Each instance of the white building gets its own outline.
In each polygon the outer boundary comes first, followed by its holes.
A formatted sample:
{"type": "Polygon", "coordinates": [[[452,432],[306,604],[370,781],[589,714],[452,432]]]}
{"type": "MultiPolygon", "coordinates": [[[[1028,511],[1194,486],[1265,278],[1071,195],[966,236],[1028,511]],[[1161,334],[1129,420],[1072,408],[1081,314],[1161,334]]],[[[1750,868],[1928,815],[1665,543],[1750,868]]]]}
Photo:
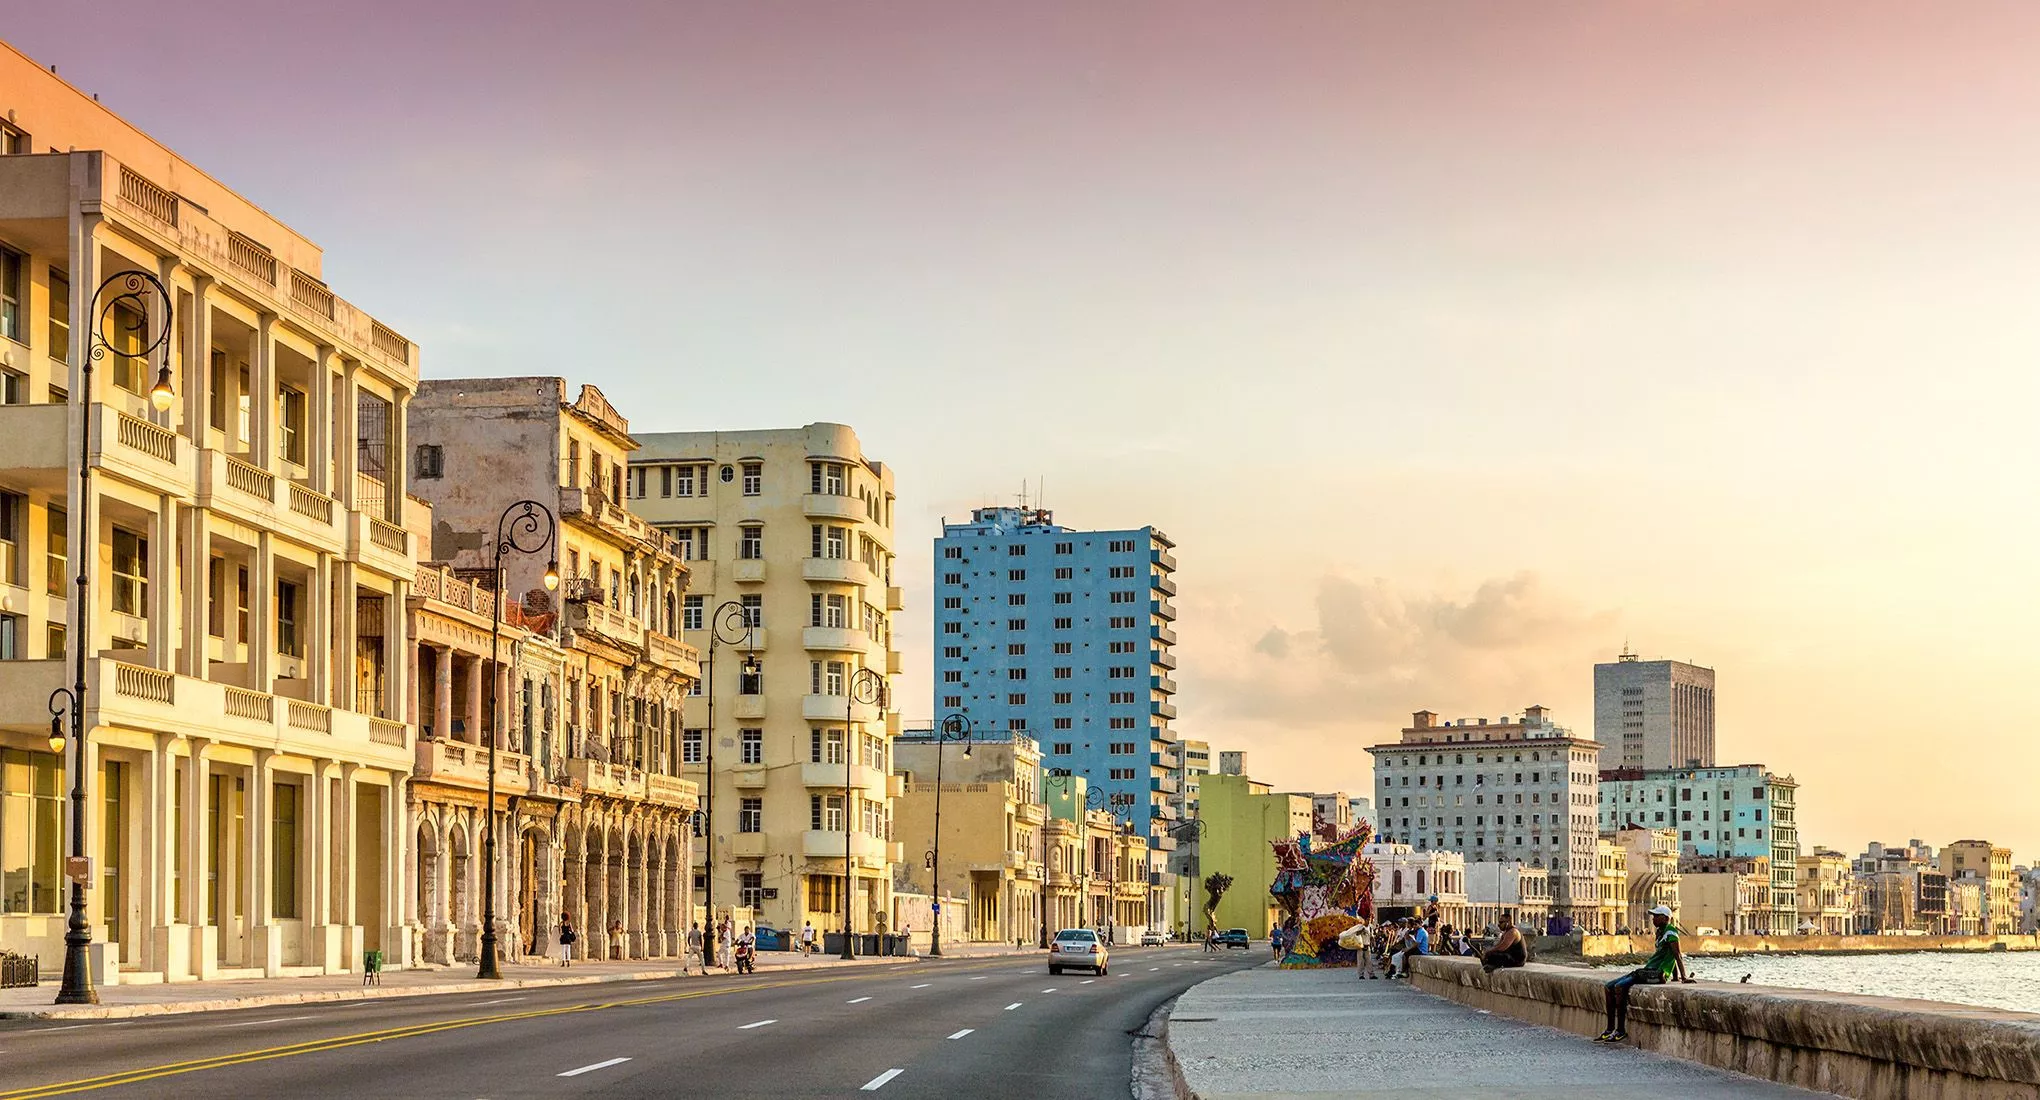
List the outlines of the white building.
{"type": "Polygon", "coordinates": [[[1376,913],[1383,918],[1424,914],[1433,896],[1437,898],[1441,923],[1463,928],[1468,916],[1464,858],[1457,852],[1418,849],[1399,843],[1371,843],[1361,850],[1374,865],[1376,872],[1372,896],[1376,913]]]}
{"type": "Polygon", "coordinates": [[[1477,861],[1466,864],[1466,893],[1469,927],[1478,930],[1496,926],[1501,916],[1508,913],[1528,935],[1541,932],[1552,907],[1548,872],[1516,861],[1477,861]]]}
{"type": "Polygon", "coordinates": [[[1400,741],[1369,747],[1375,761],[1377,812],[1382,839],[1409,844],[1417,850],[1437,849],[1464,852],[1473,860],[1519,861],[1549,872],[1555,906],[1567,911],[1578,897],[1588,907],[1595,905],[1597,762],[1601,747],[1551,722],[1545,707],[1531,706],[1519,720],[1464,719],[1439,725],[1435,712],[1419,711],[1400,741]]]}

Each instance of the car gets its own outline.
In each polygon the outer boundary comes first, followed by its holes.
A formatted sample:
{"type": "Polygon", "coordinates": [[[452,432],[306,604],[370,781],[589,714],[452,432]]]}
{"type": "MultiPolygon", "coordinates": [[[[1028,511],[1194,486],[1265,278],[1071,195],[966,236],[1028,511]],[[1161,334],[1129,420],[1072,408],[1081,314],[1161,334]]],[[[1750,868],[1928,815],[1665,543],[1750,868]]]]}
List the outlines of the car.
{"type": "Polygon", "coordinates": [[[1154,930],[1148,930],[1141,936],[1141,946],[1161,946],[1167,943],[1168,939],[1162,932],[1154,930]]]}
{"type": "Polygon", "coordinates": [[[1089,970],[1100,976],[1108,974],[1109,956],[1107,946],[1095,930],[1077,928],[1059,930],[1051,942],[1048,968],[1051,975],[1060,975],[1066,969],[1078,969],[1089,970]]]}
{"type": "Polygon", "coordinates": [[[1229,948],[1236,948],[1244,950],[1250,948],[1250,938],[1245,928],[1234,928],[1221,931],[1217,937],[1218,945],[1229,948]]]}

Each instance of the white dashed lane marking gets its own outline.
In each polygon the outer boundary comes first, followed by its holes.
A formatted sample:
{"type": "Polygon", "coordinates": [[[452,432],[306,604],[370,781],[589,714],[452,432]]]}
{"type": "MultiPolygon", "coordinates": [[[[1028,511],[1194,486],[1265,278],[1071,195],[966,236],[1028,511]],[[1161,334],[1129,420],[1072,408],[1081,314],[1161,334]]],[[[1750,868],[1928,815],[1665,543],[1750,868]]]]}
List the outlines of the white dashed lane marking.
{"type": "Polygon", "coordinates": [[[290,1022],[314,1019],[314,1016],[299,1016],[295,1017],[277,1018],[253,1021],[247,1021],[218,1025],[222,1027],[233,1027],[252,1026],[284,1022],[290,1022]]]}
{"type": "Polygon", "coordinates": [[[855,1004],[865,1002],[873,999],[869,996],[865,996],[848,1000],[846,1003],[851,1004],[855,1004]]]}
{"type": "Polygon", "coordinates": [[[960,1039],[974,1033],[974,1029],[966,1028],[958,1031],[946,1037],[951,1040],[960,1039]]]}
{"type": "Polygon", "coordinates": [[[749,1030],[776,1023],[776,1019],[767,1019],[740,1026],[739,1030],[749,1030]]]}
{"type": "Polygon", "coordinates": [[[572,1077],[620,1064],[632,1060],[628,1057],[616,1057],[557,1074],[558,1077],[572,1077]]]}
{"type": "Polygon", "coordinates": [[[1006,1011],[1014,1010],[1022,1006],[1022,1002],[1014,1002],[1005,1007],[1006,1011]]]}
{"type": "Polygon", "coordinates": [[[894,1068],[886,1071],[862,1086],[861,1091],[877,1091],[904,1071],[899,1068],[894,1068]]]}
{"type": "Polygon", "coordinates": [[[922,983],[909,987],[912,989],[929,988],[931,983],[922,983]]]}

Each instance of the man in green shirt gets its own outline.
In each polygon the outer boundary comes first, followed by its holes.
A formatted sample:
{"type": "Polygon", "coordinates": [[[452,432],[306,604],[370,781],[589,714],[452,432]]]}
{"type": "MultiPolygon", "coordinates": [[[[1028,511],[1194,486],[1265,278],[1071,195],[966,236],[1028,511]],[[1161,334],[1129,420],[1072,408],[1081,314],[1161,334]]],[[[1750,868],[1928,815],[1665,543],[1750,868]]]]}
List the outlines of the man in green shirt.
{"type": "Polygon", "coordinates": [[[1605,987],[1608,1028],[1594,1041],[1599,1042],[1620,1042],[1626,1040],[1626,1018],[1630,989],[1637,984],[1663,984],[1671,980],[1690,984],[1693,980],[1686,972],[1679,943],[1679,933],[1672,923],[1672,912],[1668,907],[1660,906],[1649,912],[1658,934],[1655,951],[1641,968],[1608,982],[1605,987]]]}

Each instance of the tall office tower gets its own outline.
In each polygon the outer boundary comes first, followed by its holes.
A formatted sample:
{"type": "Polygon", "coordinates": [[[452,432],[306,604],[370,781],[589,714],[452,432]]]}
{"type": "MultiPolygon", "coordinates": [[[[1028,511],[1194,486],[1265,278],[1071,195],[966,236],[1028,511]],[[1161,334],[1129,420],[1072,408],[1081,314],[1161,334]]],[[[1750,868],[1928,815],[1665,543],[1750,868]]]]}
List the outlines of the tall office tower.
{"type": "Polygon", "coordinates": [[[1594,736],[1614,756],[1606,765],[1630,770],[1715,766],[1715,670],[1671,660],[1644,661],[1626,651],[1614,662],[1594,665],[1595,709],[1594,736]]]}
{"type": "Polygon", "coordinates": [[[892,469],[864,454],[856,434],[843,424],[817,423],[781,430],[645,434],[629,460],[631,508],[677,541],[692,570],[681,611],[684,639],[703,654],[704,693],[686,699],[683,753],[687,777],[705,781],[712,760],[715,780],[704,791],[713,848],[696,874],[697,892],[713,879],[712,902],[752,906],[760,922],[782,928],[840,929],[847,843],[854,891],[850,909],[858,934],[874,932],[880,916],[897,928],[891,892],[902,845],[891,839],[891,742],[899,727],[899,702],[886,679],[900,670],[891,624],[903,601],[893,576],[895,495],[892,469]],[[875,697],[858,689],[873,684],[887,688],[875,697]]]}
{"type": "MultiPolygon", "coordinates": [[[[998,506],[974,510],[970,522],[946,524],[935,548],[935,714],[966,713],[980,727],[1024,731],[1041,742],[1043,766],[1083,776],[1134,829],[1150,837],[1156,856],[1175,847],[1167,829],[1178,819],[1180,748],[1168,724],[1174,717],[1174,595],[1172,541],[1155,527],[1081,532],[1055,524],[1051,512],[998,506]]],[[[1153,919],[1161,919],[1163,886],[1152,886],[1153,919]]]]}

